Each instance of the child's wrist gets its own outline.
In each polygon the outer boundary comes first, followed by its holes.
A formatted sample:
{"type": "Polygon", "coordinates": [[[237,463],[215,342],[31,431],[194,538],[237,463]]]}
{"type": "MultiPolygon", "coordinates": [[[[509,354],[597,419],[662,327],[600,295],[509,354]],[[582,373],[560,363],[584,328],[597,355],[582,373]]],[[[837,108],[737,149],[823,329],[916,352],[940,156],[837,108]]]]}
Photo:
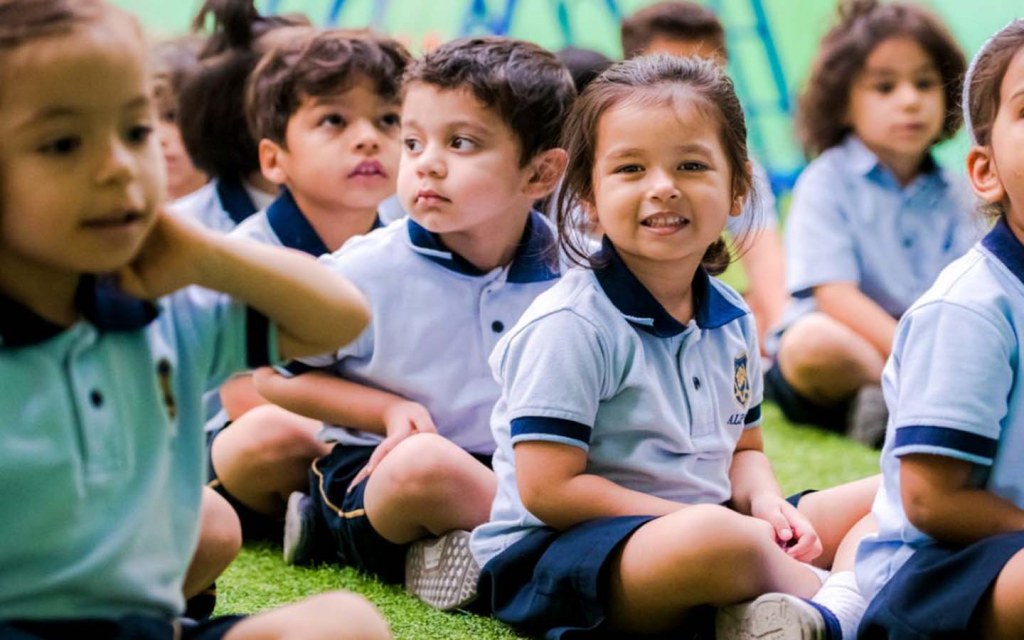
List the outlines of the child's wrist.
{"type": "Polygon", "coordinates": [[[190,280],[192,284],[218,291],[224,290],[222,284],[230,250],[228,245],[230,241],[219,235],[208,232],[196,234],[195,243],[191,248],[190,254],[191,276],[190,280]]]}

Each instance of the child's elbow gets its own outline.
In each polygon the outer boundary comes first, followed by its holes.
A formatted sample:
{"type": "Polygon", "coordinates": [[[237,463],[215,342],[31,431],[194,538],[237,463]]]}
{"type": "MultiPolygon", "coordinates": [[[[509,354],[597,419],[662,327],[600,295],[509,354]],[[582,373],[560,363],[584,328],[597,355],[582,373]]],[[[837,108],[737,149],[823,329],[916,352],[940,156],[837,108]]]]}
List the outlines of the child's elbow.
{"type": "Polygon", "coordinates": [[[565,529],[564,517],[567,511],[559,499],[560,493],[552,487],[544,487],[539,483],[527,483],[519,482],[519,495],[524,507],[534,516],[545,524],[556,529],[565,529]]]}
{"type": "Polygon", "coordinates": [[[908,489],[904,487],[901,491],[903,505],[908,521],[919,530],[936,539],[941,539],[943,529],[942,525],[945,520],[945,511],[946,503],[935,492],[919,489],[908,489]]]}

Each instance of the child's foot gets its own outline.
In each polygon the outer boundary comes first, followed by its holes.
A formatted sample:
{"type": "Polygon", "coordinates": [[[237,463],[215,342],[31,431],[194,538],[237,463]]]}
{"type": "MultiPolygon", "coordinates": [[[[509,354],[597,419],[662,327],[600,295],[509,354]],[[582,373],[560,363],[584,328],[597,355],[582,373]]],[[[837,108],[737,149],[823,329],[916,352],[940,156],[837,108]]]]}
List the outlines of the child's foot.
{"type": "Polygon", "coordinates": [[[315,560],[315,529],[316,521],[311,498],[305,493],[296,491],[290,494],[287,504],[285,519],[283,545],[283,556],[285,564],[302,566],[312,564],[315,560]]]}
{"type": "Polygon", "coordinates": [[[860,593],[853,571],[836,571],[828,577],[819,591],[812,599],[813,602],[833,613],[843,629],[842,640],[855,640],[860,623],[867,609],[867,602],[860,593]]]}
{"type": "Polygon", "coordinates": [[[884,442],[888,419],[888,410],[881,387],[877,385],[867,385],[860,389],[852,402],[847,420],[847,436],[865,445],[879,450],[884,442]]]}
{"type": "Polygon", "coordinates": [[[779,593],[767,593],[752,601],[720,608],[715,616],[716,640],[754,640],[768,638],[775,640],[841,640],[842,631],[838,621],[832,612],[820,605],[791,595],[779,593]]]}
{"type": "Polygon", "coordinates": [[[433,607],[445,611],[464,607],[475,599],[480,570],[469,549],[470,532],[456,529],[437,538],[422,540],[409,546],[405,564],[406,590],[433,607]]]}

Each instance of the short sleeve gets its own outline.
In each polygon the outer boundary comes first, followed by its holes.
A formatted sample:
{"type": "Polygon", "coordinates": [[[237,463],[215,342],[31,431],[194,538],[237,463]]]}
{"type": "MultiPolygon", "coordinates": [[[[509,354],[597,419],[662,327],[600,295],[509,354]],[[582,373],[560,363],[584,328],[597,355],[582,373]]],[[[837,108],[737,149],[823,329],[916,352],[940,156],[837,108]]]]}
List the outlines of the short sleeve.
{"type": "Polygon", "coordinates": [[[180,343],[188,352],[193,368],[206,372],[207,388],[217,387],[231,375],[239,371],[276,363],[279,359],[276,327],[260,312],[225,294],[191,285],[167,298],[174,329],[179,335],[180,343]]]}
{"type": "Polygon", "coordinates": [[[986,466],[992,465],[1000,432],[1000,424],[1006,415],[1013,374],[1011,359],[1014,348],[1013,334],[1005,322],[991,319],[972,309],[949,302],[935,302],[913,310],[900,324],[895,342],[893,357],[896,368],[885,373],[898,375],[895,402],[891,402],[892,420],[895,427],[893,455],[898,456],[921,453],[946,456],[986,466]]]}
{"type": "Polygon", "coordinates": [[[600,402],[606,386],[607,358],[596,328],[591,323],[570,311],[560,311],[534,321],[509,338],[503,350],[492,363],[501,387],[506,419],[510,420],[512,443],[536,440],[562,443],[587,449],[600,402]]]}
{"type": "Polygon", "coordinates": [[[789,291],[794,297],[809,297],[816,286],[836,282],[860,282],[861,275],[856,253],[851,221],[842,201],[843,186],[838,175],[828,166],[812,163],[798,181],[785,227],[785,245],[787,257],[787,283],[789,291]]]}

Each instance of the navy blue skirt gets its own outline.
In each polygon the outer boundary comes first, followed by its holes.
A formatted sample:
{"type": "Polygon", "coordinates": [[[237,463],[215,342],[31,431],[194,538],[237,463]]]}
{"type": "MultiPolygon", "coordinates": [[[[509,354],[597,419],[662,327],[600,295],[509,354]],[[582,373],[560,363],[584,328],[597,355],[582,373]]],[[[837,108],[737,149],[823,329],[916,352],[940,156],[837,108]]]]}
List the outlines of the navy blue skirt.
{"type": "Polygon", "coordinates": [[[978,618],[979,608],[995,580],[1012,557],[1024,548],[1024,532],[1014,532],[991,537],[962,548],[933,544],[916,551],[870,603],[859,631],[859,638],[869,640],[893,640],[956,639],[969,640],[981,637],[978,618]]]}
{"type": "MultiPolygon", "coordinates": [[[[610,559],[639,527],[654,519],[651,515],[592,519],[561,532],[545,526],[533,532],[490,560],[482,569],[479,588],[480,605],[489,605],[497,618],[528,634],[542,636],[550,640],[565,640],[583,638],[626,638],[621,632],[610,631],[606,624],[608,602],[610,559]]],[[[668,637],[681,639],[701,637],[712,617],[703,608],[694,614],[686,629],[673,630],[668,637]]]]}

